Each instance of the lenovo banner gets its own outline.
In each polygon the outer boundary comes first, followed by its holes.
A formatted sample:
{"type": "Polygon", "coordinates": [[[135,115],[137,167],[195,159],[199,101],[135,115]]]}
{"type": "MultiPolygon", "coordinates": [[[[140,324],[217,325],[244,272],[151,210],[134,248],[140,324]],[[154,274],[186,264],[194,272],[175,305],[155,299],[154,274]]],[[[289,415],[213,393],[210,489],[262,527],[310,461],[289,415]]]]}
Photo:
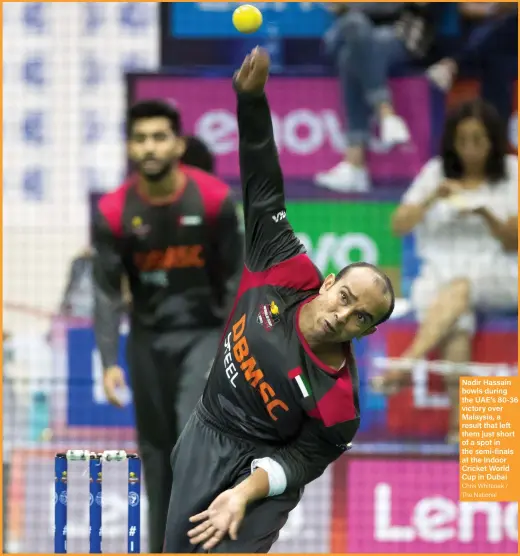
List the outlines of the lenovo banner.
{"type": "Polygon", "coordinates": [[[338,529],[335,533],[346,540],[342,552],[357,553],[516,553],[518,549],[518,505],[514,503],[485,502],[477,503],[459,503],[459,478],[457,461],[410,459],[389,460],[381,459],[361,459],[351,458],[346,466],[347,480],[341,482],[345,487],[335,490],[334,496],[341,496],[346,510],[335,504],[344,520],[342,525],[336,516],[333,521],[338,529]]]}
{"type": "MultiPolygon", "coordinates": [[[[338,80],[331,78],[304,78],[271,76],[266,87],[272,111],[275,133],[283,170],[288,183],[288,195],[292,196],[290,180],[311,179],[318,172],[326,170],[341,161],[345,148],[344,109],[338,80]]],[[[181,112],[185,132],[198,135],[208,143],[217,157],[217,174],[226,179],[239,178],[236,102],[230,78],[184,77],[151,74],[132,76],[130,82],[130,102],[150,98],[163,98],[175,103],[181,112]]],[[[430,117],[429,86],[424,78],[405,78],[390,81],[396,111],[404,117],[410,129],[412,138],[409,144],[387,151],[379,141],[375,127],[368,158],[372,177],[376,183],[401,186],[409,183],[430,156],[430,117]]],[[[321,194],[319,189],[314,195],[321,194]]]]}

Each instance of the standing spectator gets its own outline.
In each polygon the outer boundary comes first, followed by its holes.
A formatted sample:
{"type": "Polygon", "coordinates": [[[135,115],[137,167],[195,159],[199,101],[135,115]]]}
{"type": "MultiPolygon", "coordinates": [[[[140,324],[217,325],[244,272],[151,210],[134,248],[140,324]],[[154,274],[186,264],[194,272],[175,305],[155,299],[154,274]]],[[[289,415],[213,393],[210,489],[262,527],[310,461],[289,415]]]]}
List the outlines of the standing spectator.
{"type": "Polygon", "coordinates": [[[93,307],[92,270],[92,252],[91,247],[87,249],[71,261],[70,271],[67,283],[60,306],[60,315],[68,317],[85,318],[92,319],[93,307]]]}
{"type": "MultiPolygon", "coordinates": [[[[92,319],[93,315],[94,300],[92,275],[93,257],[92,247],[88,247],[71,262],[69,275],[59,310],[59,315],[63,317],[75,319],[92,319]]],[[[123,275],[121,284],[123,301],[126,310],[131,303],[131,299],[127,277],[123,275]]]]}
{"type": "Polygon", "coordinates": [[[243,251],[236,211],[229,188],[213,176],[193,167],[179,164],[185,145],[181,134],[180,115],[169,104],[158,101],[143,101],[132,107],[127,115],[128,155],[136,170],[124,184],[100,200],[93,227],[94,261],[93,270],[95,305],[94,328],[104,370],[104,387],[108,400],[115,405],[121,405],[118,394],[120,388],[125,386],[125,374],[118,364],[119,327],[121,311],[121,275],[127,274],[132,298],[127,356],[136,417],[137,435],[149,500],[149,553],[161,553],[172,480],[170,455],[176,441],[204,388],[207,371],[216,351],[225,319],[228,315],[242,269],[243,251]]]}
{"type": "Polygon", "coordinates": [[[407,124],[395,111],[388,85],[389,72],[394,67],[405,62],[422,59],[428,52],[433,41],[433,29],[427,14],[427,6],[415,3],[380,3],[376,2],[360,3],[351,2],[333,5],[338,19],[325,36],[325,44],[328,52],[335,60],[338,70],[342,96],[347,116],[347,147],[343,159],[334,168],[316,175],[315,180],[317,185],[339,191],[368,191],[370,187],[370,178],[365,159],[366,150],[371,131],[371,121],[375,116],[380,126],[381,141],[389,147],[409,142],[410,136],[407,124]]]}
{"type": "MultiPolygon", "coordinates": [[[[393,217],[393,229],[396,234],[403,235],[415,230],[422,267],[412,287],[411,299],[419,321],[419,328],[411,344],[401,356],[405,359],[424,359],[434,348],[440,348],[442,359],[457,363],[465,363],[471,360],[471,341],[475,328],[475,310],[516,310],[518,302],[517,280],[518,276],[517,236],[518,232],[518,157],[506,154],[507,143],[504,126],[495,109],[478,99],[462,105],[451,114],[445,125],[441,154],[427,163],[408,190],[393,217]]],[[[446,378],[452,409],[450,439],[456,442],[458,431],[458,374],[446,378]]],[[[390,372],[383,378],[381,386],[393,387],[406,377],[408,370],[397,369],[390,372]]]]}

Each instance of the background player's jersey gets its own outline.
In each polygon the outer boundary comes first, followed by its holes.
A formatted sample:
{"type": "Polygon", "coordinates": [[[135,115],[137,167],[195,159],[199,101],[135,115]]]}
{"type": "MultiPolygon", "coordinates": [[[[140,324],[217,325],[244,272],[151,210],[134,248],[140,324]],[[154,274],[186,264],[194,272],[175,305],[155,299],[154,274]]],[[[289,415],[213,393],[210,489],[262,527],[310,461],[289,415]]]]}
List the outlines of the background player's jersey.
{"type": "Polygon", "coordinates": [[[320,475],[328,464],[339,456],[353,439],[359,425],[358,378],[350,344],[345,345],[346,365],[339,372],[322,363],[313,353],[299,329],[298,320],[300,308],[317,294],[323,279],[305,252],[287,220],[281,171],[275,146],[269,109],[265,95],[239,95],[238,114],[246,241],[246,267],[243,272],[237,298],[216,356],[203,397],[203,405],[225,431],[265,445],[266,455],[280,462],[286,474],[288,486],[299,487],[320,475]]]}
{"type": "Polygon", "coordinates": [[[132,297],[131,324],[158,331],[170,331],[223,326],[237,287],[243,260],[243,242],[234,205],[227,186],[212,176],[192,167],[181,166],[185,182],[175,197],[162,204],[153,204],[139,192],[135,178],[131,178],[116,190],[101,198],[93,227],[95,308],[94,327],[104,366],[116,364],[118,350],[121,289],[121,277],[124,273],[128,278],[132,297]]]}

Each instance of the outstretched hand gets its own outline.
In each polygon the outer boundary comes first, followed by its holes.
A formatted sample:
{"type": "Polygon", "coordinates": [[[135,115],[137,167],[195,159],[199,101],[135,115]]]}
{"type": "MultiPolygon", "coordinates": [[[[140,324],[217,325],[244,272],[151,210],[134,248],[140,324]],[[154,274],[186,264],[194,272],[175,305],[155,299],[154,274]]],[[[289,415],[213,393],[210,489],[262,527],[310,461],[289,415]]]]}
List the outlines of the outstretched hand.
{"type": "Polygon", "coordinates": [[[210,550],[220,543],[227,534],[233,540],[237,539],[239,527],[244,517],[247,503],[247,499],[235,489],[230,489],[219,495],[212,503],[206,511],[190,517],[190,523],[200,523],[192,529],[188,531],[191,545],[198,545],[203,543],[203,550],[210,550]]]}
{"type": "Polygon", "coordinates": [[[256,47],[246,56],[242,65],[236,73],[234,77],[235,82],[239,91],[248,92],[262,92],[269,76],[270,58],[266,50],[256,47]]]}

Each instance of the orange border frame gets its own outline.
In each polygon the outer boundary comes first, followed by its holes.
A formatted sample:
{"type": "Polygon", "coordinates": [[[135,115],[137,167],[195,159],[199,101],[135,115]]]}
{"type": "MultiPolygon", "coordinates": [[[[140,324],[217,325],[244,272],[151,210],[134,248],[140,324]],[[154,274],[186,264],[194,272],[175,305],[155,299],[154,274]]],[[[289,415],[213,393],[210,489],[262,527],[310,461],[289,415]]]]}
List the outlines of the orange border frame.
{"type": "MultiPolygon", "coordinates": [[[[341,548],[346,546],[346,530],[344,538],[333,539],[332,544],[333,552],[341,552],[341,548]]],[[[342,481],[346,481],[346,475],[342,464],[335,466],[338,469],[334,471],[334,480],[342,481]]],[[[0,250],[3,254],[3,212],[0,216],[2,220],[2,228],[0,232],[1,244],[0,250]]],[[[0,277],[0,296],[3,303],[3,273],[0,277]]],[[[338,515],[333,512],[333,516],[336,515],[343,516],[344,510],[333,506],[333,510],[339,510],[338,515]]],[[[3,189],[0,187],[0,203],[3,209],[3,189]]],[[[3,117],[3,98],[0,98],[0,111],[3,117]]],[[[3,4],[0,10],[0,22],[3,22],[3,4]]],[[[3,517],[4,508],[0,504],[0,518],[3,517]]],[[[3,408],[2,399],[2,387],[0,387],[0,404],[3,408]]],[[[0,355],[0,363],[2,363],[2,370],[3,368],[3,349],[0,355]]],[[[0,54],[3,54],[3,42],[0,46],[0,54]]],[[[3,532],[0,527],[0,541],[2,541],[3,532]]],[[[340,0],[326,0],[331,3],[335,3],[340,0]]],[[[470,555],[466,554],[465,556],[484,556],[479,554],[470,555]]],[[[2,312],[1,321],[3,331],[3,310],[2,312]]],[[[344,528],[340,526],[335,530],[344,530],[344,528]]],[[[378,556],[376,555],[371,555],[366,554],[358,556],[378,556]]],[[[3,439],[0,442],[0,447],[3,448],[3,439]]],[[[0,470],[0,482],[2,479],[2,470],[0,470]]],[[[177,0],[181,2],[186,2],[190,0],[177,0]]],[[[3,160],[0,164],[0,168],[3,168],[3,160]]],[[[0,415],[0,424],[2,424],[2,415],[0,415]]],[[[378,0],[383,2],[390,1],[388,0],[378,0]]],[[[2,76],[0,76],[0,83],[2,83],[2,76]]],[[[220,2],[225,0],[212,0],[220,2]]],[[[440,555],[429,555],[432,556],[443,556],[439,554],[440,555]]],[[[520,277],[519,279],[519,290],[520,288],[520,277]]],[[[287,0],[293,3],[294,0],[287,0]]],[[[520,71],[520,62],[518,68],[520,71]]],[[[47,2],[51,0],[43,0],[47,2]]],[[[121,2],[124,0],[116,0],[121,2]]],[[[519,343],[519,351],[520,349],[520,341],[519,343]]],[[[520,516],[519,518],[519,526],[520,524],[520,516]]],[[[3,449],[2,450],[2,458],[3,456],[3,449]]],[[[0,144],[2,140],[0,137],[0,144]]],[[[519,140],[520,138],[520,132],[519,134],[519,140]]],[[[520,546],[519,548],[519,554],[520,552],[520,546]]],[[[91,1],[93,0],[86,0],[91,1]]],[[[518,89],[517,94],[518,96],[518,89]]]]}

